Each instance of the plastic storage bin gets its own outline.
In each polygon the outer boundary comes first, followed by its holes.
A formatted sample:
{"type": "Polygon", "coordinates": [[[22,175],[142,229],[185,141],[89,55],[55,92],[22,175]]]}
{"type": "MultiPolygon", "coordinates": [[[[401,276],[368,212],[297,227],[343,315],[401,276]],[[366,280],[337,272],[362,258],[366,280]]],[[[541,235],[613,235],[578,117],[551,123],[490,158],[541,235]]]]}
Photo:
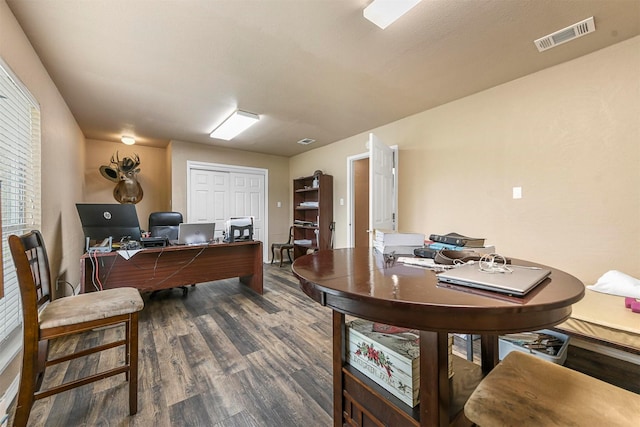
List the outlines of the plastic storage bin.
{"type": "Polygon", "coordinates": [[[566,335],[550,330],[542,330],[534,332],[544,333],[561,339],[563,343],[559,351],[555,356],[533,349],[526,348],[515,343],[499,338],[499,357],[501,361],[510,351],[518,351],[528,353],[540,358],[556,364],[563,365],[567,357],[567,353],[570,337],[566,335]]]}

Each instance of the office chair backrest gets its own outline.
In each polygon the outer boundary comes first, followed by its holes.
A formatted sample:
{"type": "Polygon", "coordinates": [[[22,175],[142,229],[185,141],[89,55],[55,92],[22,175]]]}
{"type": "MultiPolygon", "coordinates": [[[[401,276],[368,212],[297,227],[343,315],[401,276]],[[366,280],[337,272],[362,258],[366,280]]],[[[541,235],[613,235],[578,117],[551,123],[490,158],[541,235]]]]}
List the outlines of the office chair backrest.
{"type": "Polygon", "coordinates": [[[15,267],[20,290],[24,318],[23,322],[26,329],[38,324],[38,311],[40,307],[51,300],[50,293],[51,278],[47,253],[41,233],[35,230],[21,236],[10,235],[8,239],[15,267]]]}
{"type": "Polygon", "coordinates": [[[178,240],[178,234],[179,224],[183,222],[183,215],[179,212],[154,212],[149,215],[149,230],[151,234],[151,237],[165,237],[171,240],[178,240]]]}

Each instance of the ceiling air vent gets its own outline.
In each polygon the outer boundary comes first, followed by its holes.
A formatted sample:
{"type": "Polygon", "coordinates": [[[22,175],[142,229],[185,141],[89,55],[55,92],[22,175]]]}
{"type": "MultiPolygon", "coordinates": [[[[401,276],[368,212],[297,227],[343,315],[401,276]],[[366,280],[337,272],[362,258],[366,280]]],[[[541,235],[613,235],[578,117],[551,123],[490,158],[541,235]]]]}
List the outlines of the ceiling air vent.
{"type": "Polygon", "coordinates": [[[315,140],[310,138],[305,138],[300,140],[296,143],[303,145],[308,145],[314,142],[315,142],[315,140]]]}
{"type": "Polygon", "coordinates": [[[537,49],[541,52],[595,31],[594,17],[589,18],[568,27],[538,39],[534,41],[537,49]]]}

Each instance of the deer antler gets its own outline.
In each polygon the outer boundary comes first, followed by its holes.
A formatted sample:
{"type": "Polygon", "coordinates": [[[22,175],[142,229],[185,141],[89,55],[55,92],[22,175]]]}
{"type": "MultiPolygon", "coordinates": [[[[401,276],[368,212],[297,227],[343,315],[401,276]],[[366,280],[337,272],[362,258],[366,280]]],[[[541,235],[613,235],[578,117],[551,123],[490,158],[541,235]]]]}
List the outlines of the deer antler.
{"type": "Polygon", "coordinates": [[[132,168],[135,168],[139,166],[141,162],[139,156],[136,154],[134,154],[134,164],[132,168]]]}
{"type": "Polygon", "coordinates": [[[116,158],[114,161],[114,156],[112,155],[110,160],[111,164],[115,165],[116,167],[116,169],[119,165],[119,158],[118,151],[116,151],[116,158]]]}

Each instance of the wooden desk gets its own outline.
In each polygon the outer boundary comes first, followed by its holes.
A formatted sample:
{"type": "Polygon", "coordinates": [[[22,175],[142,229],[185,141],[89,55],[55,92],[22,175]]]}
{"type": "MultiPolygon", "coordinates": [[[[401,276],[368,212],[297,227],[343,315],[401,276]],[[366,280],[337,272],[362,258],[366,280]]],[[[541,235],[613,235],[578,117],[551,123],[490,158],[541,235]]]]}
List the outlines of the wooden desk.
{"type": "MultiPolygon", "coordinates": [[[[300,281],[301,290],[314,300],[333,309],[334,426],[354,425],[433,426],[459,425],[467,420],[462,415],[463,405],[481,378],[498,363],[498,334],[527,331],[551,327],[567,319],[571,312],[571,305],[584,297],[584,285],[576,278],[552,267],[551,276],[524,298],[496,297],[445,287],[438,283],[436,275],[431,270],[397,264],[385,269],[382,257],[366,248],[323,251],[297,258],[292,267],[293,273],[300,281]],[[420,330],[420,405],[414,409],[402,403],[346,363],[345,314],[373,321],[420,330]],[[450,333],[481,334],[482,352],[482,369],[456,356],[454,360],[454,376],[450,381],[447,374],[448,354],[448,335],[450,333]]],[[[538,265],[529,262],[513,260],[516,265],[538,265]]]]}
{"type": "Polygon", "coordinates": [[[82,292],[93,291],[92,276],[95,271],[92,262],[98,266],[98,275],[104,289],[130,286],[145,292],[235,277],[259,294],[263,294],[263,269],[262,242],[258,241],[225,243],[200,246],[172,246],[161,248],[148,248],[140,251],[127,260],[116,252],[98,253],[93,255],[85,254],[81,257],[82,292]]]}

